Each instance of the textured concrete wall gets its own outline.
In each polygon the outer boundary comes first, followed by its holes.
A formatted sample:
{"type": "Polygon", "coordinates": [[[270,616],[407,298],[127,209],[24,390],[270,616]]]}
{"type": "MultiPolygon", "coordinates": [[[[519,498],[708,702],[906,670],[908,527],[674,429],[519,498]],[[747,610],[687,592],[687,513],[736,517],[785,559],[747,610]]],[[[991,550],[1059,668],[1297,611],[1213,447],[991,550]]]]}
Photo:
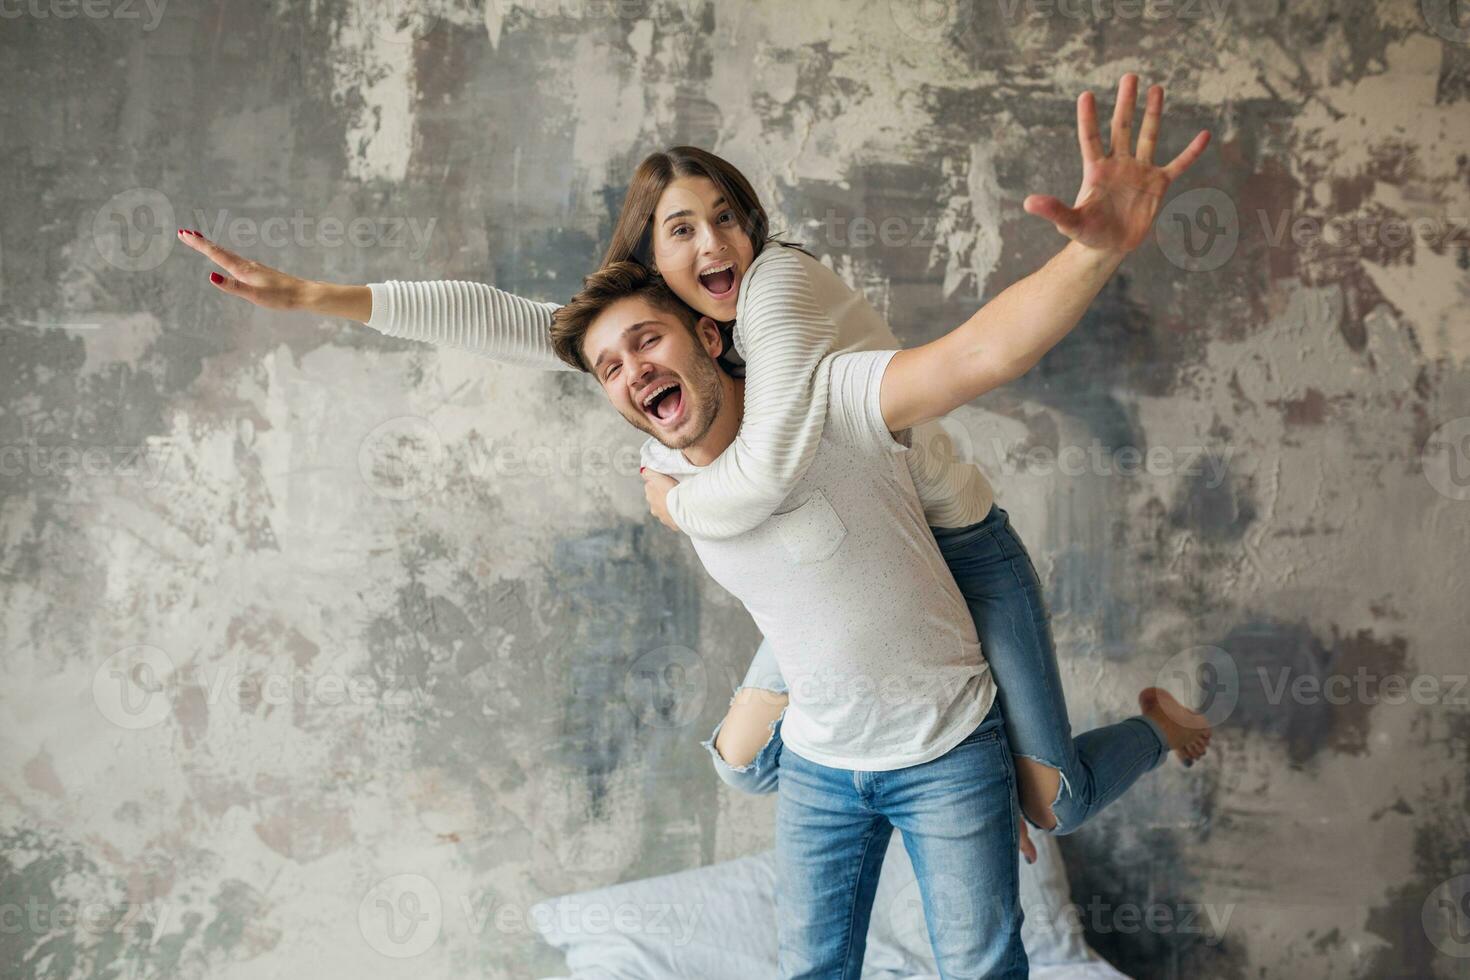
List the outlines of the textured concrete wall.
{"type": "Polygon", "coordinates": [[[1028,377],[953,417],[956,445],[987,468],[1046,579],[1076,729],[1130,713],[1139,686],[1203,679],[1220,732],[1202,768],[1164,767],[1083,833],[1064,839],[1080,914],[1098,948],[1138,977],[1462,977],[1470,975],[1470,696],[1465,687],[1470,549],[1470,32],[1444,3],[1199,0],[1162,5],[1013,2],[296,2],[6,0],[0,7],[0,332],[4,687],[0,689],[0,970],[6,977],[536,976],[560,966],[523,922],[537,898],[728,858],[770,845],[774,800],[734,797],[715,779],[699,746],[757,642],[747,617],[701,573],[691,549],[645,517],[633,453],[638,441],[583,378],[535,374],[387,338],[345,321],[261,312],[217,294],[172,229],[192,225],[248,255],[304,275],[341,281],[462,277],[560,301],[596,258],[633,163],[675,141],[708,145],[744,168],[786,228],[872,297],[908,343],[932,338],[1058,249],[1060,237],[1018,208],[1026,193],[1072,194],[1079,177],[1072,104],[1089,87],[1106,115],[1123,71],[1168,86],[1164,155],[1207,126],[1216,140],[1079,328],[1028,377]]]}

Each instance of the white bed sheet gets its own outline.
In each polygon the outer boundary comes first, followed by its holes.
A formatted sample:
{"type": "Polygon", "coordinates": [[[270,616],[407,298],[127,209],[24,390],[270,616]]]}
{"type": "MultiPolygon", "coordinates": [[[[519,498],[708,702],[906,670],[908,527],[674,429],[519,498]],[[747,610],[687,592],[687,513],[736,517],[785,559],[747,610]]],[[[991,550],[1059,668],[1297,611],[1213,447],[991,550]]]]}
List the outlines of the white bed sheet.
{"type": "MultiPolygon", "coordinates": [[[[546,941],[565,954],[569,976],[545,980],[753,980],[776,976],[774,852],[769,850],[731,861],[545,900],[531,910],[531,920],[546,941]]],[[[1022,936],[1031,964],[1031,975],[1042,980],[1129,980],[1089,948],[1064,911],[1069,899],[1064,865],[1053,837],[1032,832],[1040,854],[1036,866],[1019,862],[1021,902],[1026,915],[1022,936]]],[[[938,980],[912,867],[898,833],[890,841],[870,923],[862,980],[938,980]]]]}

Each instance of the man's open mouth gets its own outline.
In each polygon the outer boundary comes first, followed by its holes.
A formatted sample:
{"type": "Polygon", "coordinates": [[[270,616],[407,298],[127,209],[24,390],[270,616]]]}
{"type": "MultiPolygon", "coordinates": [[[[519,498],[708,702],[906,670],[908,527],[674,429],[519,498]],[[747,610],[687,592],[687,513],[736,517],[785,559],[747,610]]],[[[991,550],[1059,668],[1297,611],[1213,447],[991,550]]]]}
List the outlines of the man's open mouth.
{"type": "Polygon", "coordinates": [[[670,425],[679,419],[683,411],[683,399],[682,388],[677,382],[670,380],[658,384],[643,397],[640,403],[643,411],[665,425],[670,425]]]}
{"type": "Polygon", "coordinates": [[[736,276],[733,262],[726,261],[701,272],[698,277],[701,284],[715,299],[723,299],[729,296],[734,289],[736,276]]]}

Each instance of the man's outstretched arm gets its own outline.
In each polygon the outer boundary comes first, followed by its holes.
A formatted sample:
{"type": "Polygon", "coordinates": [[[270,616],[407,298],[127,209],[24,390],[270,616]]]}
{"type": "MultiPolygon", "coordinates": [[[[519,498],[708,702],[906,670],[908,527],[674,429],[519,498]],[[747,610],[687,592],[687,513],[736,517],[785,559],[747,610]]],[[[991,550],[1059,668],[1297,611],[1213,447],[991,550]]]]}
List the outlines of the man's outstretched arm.
{"type": "Polygon", "coordinates": [[[1052,196],[1030,195],[1023,204],[1026,212],[1048,219],[1071,241],[1041,269],[1006,289],[955,330],[931,343],[898,352],[891,360],[883,378],[880,396],[884,420],[894,432],[944,415],[984,393],[1023,375],[1072,329],[1125,256],[1147,237],[1169,185],[1200,156],[1209,140],[1209,131],[1201,131],[1186,149],[1163,168],[1152,163],[1162,113],[1163,89],[1152,86],[1135,153],[1130,148],[1138,78],[1130,73],[1122,79],[1112,123],[1110,152],[1104,155],[1091,92],[1080,95],[1077,105],[1078,134],[1083,164],[1083,183],[1074,206],[1068,207],[1052,196]]]}

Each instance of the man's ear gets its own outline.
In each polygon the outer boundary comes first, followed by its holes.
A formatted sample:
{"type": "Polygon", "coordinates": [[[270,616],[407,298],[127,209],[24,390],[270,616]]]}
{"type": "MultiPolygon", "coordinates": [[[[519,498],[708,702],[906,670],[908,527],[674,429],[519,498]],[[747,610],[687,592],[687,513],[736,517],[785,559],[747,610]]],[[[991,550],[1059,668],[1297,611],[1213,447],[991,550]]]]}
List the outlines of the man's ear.
{"type": "Polygon", "coordinates": [[[707,316],[701,316],[696,324],[695,329],[696,334],[711,357],[717,359],[722,352],[724,344],[724,338],[716,321],[707,316]]]}

